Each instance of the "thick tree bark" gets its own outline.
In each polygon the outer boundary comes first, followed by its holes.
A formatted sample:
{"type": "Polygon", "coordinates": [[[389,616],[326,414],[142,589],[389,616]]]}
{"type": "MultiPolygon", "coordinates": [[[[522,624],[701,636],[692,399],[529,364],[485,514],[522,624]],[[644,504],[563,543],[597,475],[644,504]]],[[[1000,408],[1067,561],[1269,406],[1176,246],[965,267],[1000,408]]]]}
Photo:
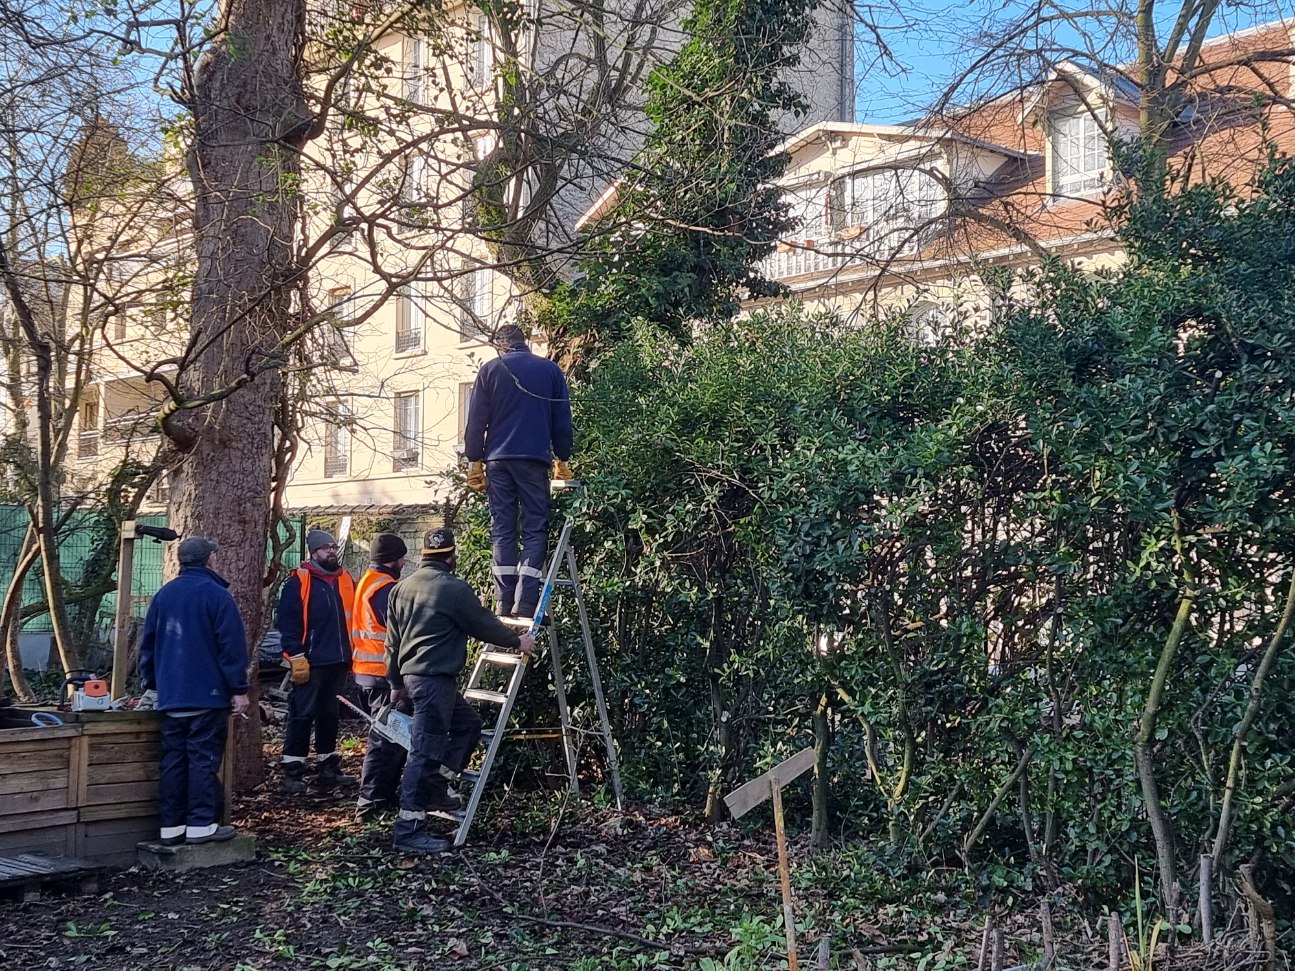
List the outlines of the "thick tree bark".
{"type": "MultiPolygon", "coordinates": [[[[293,248],[299,208],[300,148],[310,125],[300,80],[305,8],[301,0],[226,0],[221,4],[220,33],[197,70],[192,105],[195,131],[187,162],[194,189],[196,266],[191,319],[192,352],[180,382],[185,405],[164,419],[165,430],[188,457],[172,480],[172,523],[181,535],[206,535],[221,544],[213,566],[228,580],[246,627],[253,656],[263,628],[263,599],[274,445],[273,420],[278,397],[278,341],[290,327],[290,296],[297,277],[293,248]]],[[[259,719],[236,720],[235,777],[239,789],[258,783],[263,775],[259,719]]]]}

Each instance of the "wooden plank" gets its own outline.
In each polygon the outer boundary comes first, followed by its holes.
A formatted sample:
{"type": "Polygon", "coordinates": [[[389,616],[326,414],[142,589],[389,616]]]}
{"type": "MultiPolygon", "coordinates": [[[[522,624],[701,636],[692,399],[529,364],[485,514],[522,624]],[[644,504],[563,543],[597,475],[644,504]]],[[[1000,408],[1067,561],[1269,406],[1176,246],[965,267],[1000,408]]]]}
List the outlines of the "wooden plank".
{"type": "Polygon", "coordinates": [[[111,713],[94,713],[94,718],[88,713],[82,713],[82,726],[85,734],[98,736],[107,735],[126,735],[159,736],[161,724],[161,713],[123,715],[111,713]]]}
{"type": "Polygon", "coordinates": [[[75,824],[78,820],[78,812],[74,807],[62,810],[0,816],[0,834],[5,834],[35,830],[44,827],[59,827],[75,824]]]}
{"type": "Polygon", "coordinates": [[[118,833],[86,833],[82,843],[84,848],[82,852],[85,857],[96,860],[114,857],[121,854],[134,855],[139,842],[147,840],[157,840],[160,831],[157,826],[149,825],[118,833]]]}
{"type": "Polygon", "coordinates": [[[161,754],[160,741],[120,744],[100,744],[89,746],[87,764],[92,765],[111,763],[146,761],[159,761],[161,754]]]}
{"type": "Polygon", "coordinates": [[[79,819],[84,822],[99,820],[146,816],[156,816],[159,811],[156,799],[143,801],[125,802],[95,806],[81,806],[78,812],[79,819]]]}
{"type": "Polygon", "coordinates": [[[155,812],[150,815],[133,816],[116,819],[98,820],[81,824],[85,830],[87,836],[100,836],[117,835],[142,832],[156,836],[154,832],[160,825],[160,817],[155,812]]]}
{"type": "Polygon", "coordinates": [[[0,853],[45,852],[51,855],[65,855],[66,850],[68,834],[77,827],[73,824],[65,826],[53,826],[29,829],[20,832],[0,833],[0,853]]]}
{"type": "Polygon", "coordinates": [[[44,792],[48,790],[58,789],[66,791],[68,786],[68,772],[65,766],[60,769],[39,769],[35,771],[12,772],[0,773],[0,795],[44,792]]]}
{"type": "Polygon", "coordinates": [[[135,730],[123,731],[97,732],[93,730],[93,726],[85,726],[84,735],[92,739],[92,747],[132,743],[142,743],[149,742],[160,744],[161,735],[159,731],[141,731],[135,730]]]}
{"type": "Polygon", "coordinates": [[[98,764],[87,767],[87,780],[89,786],[116,783],[155,781],[159,778],[160,764],[155,761],[137,761],[131,762],[98,764]]]}
{"type": "Polygon", "coordinates": [[[813,747],[802,750],[766,772],[738,788],[725,797],[725,802],[734,818],[739,818],[751,809],[769,799],[772,793],[769,779],[776,777],[782,786],[788,784],[813,766],[815,761],[815,753],[813,747]]]}
{"type": "Polygon", "coordinates": [[[33,727],[27,728],[8,728],[0,730],[0,754],[3,753],[4,744],[12,742],[25,742],[35,740],[49,740],[79,736],[82,732],[82,726],[73,724],[54,727],[42,728],[33,727]]]}
{"type": "Polygon", "coordinates": [[[45,738],[16,742],[9,741],[5,736],[4,731],[0,731],[0,767],[5,766],[7,759],[25,757],[34,753],[57,752],[63,753],[65,757],[73,744],[77,735],[45,738]]]}
{"type": "Polygon", "coordinates": [[[0,816],[4,815],[34,812],[42,810],[53,810],[69,808],[68,793],[65,788],[51,791],[0,795],[0,816]]]}
{"type": "Polygon", "coordinates": [[[43,746],[31,751],[18,754],[6,753],[0,756],[0,776],[18,772],[62,770],[67,772],[69,759],[69,748],[66,744],[59,747],[43,746]]]}
{"type": "Polygon", "coordinates": [[[157,800],[159,785],[157,781],[142,781],[129,783],[94,785],[88,785],[83,807],[118,803],[128,800],[135,802],[146,800],[157,800]]]}

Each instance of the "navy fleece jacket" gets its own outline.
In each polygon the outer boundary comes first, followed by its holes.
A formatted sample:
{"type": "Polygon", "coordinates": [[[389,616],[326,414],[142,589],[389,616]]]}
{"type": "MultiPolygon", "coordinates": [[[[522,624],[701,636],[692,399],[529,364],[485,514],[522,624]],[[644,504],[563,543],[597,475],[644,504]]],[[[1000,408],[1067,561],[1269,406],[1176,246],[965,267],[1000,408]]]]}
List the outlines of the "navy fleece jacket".
{"type": "Polygon", "coordinates": [[[186,711],[229,708],[232,696],[247,693],[249,659],[244,627],[226,581],[207,567],[188,566],[174,579],[163,586],[153,598],[147,611],[141,643],[139,663],[144,688],[157,690],[159,710],[186,711]]]}
{"type": "Polygon", "coordinates": [[[555,458],[565,461],[570,460],[573,444],[572,418],[567,382],[560,368],[553,362],[533,353],[522,343],[484,364],[478,373],[471,394],[465,433],[465,454],[469,461],[518,459],[548,462],[555,458]]]}

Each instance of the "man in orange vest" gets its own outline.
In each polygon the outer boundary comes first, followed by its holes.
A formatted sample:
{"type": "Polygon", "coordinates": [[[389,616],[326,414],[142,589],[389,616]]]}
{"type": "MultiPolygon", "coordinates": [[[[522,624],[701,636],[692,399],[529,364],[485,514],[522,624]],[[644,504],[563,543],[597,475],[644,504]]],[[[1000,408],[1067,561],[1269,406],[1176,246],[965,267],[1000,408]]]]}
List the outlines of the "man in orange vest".
{"type": "MultiPolygon", "coordinates": [[[[370,565],[357,584],[351,625],[352,670],[367,711],[372,715],[389,703],[390,695],[385,652],[388,598],[405,564],[408,550],[404,541],[394,534],[382,533],[371,539],[370,565]]],[[[370,821],[381,811],[396,804],[400,779],[405,760],[405,748],[371,730],[368,739],[355,816],[357,821],[370,821]]]]}
{"type": "Polygon", "coordinates": [[[292,795],[306,791],[305,770],[312,730],[315,737],[316,765],[315,785],[327,789],[355,784],[355,778],[341,774],[336,744],[339,726],[339,694],[343,693],[350,664],[350,620],[355,593],[354,582],[338,560],[339,548],[331,534],[319,529],[309,531],[306,541],[309,558],[290,576],[281,593],[277,621],[284,655],[291,663],[293,688],[290,694],[283,747],[283,791],[292,795]]]}

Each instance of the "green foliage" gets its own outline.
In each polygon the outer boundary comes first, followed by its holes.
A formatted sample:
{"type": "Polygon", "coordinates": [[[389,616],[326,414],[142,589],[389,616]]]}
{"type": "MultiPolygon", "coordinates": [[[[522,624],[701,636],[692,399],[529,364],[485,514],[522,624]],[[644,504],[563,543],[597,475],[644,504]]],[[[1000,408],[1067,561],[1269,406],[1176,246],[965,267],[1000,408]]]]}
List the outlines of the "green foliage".
{"type": "MultiPolygon", "coordinates": [[[[1004,286],[991,317],[934,346],[921,346],[894,320],[855,330],[794,308],[711,322],[685,347],[645,323],[598,364],[578,405],[587,492],[580,541],[592,610],[612,658],[605,668],[630,784],[651,795],[700,801],[807,743],[811,709],[826,698],[833,735],[828,761],[840,825],[886,833],[898,866],[974,861],[982,895],[999,899],[1065,882],[1121,897],[1134,882],[1133,861],[1152,852],[1131,744],[1155,666],[1184,590],[1199,591],[1156,726],[1155,769],[1184,870],[1212,840],[1229,754],[1259,653],[1277,626],[1295,550],[1295,353],[1295,163],[1275,160],[1246,194],[1215,183],[1174,194],[1148,181],[1117,227],[1131,259],[1122,270],[1088,275],[1054,264],[1004,286]]],[[[1224,867],[1257,853],[1273,857],[1272,873],[1293,872],[1295,842],[1288,825],[1295,667],[1289,649],[1279,656],[1246,746],[1241,810],[1224,867]]]]}
{"type": "Polygon", "coordinates": [[[743,295],[767,296],[780,292],[777,285],[761,277],[754,267],[789,227],[787,207],[774,181],[786,166],[787,154],[776,151],[785,119],[804,115],[804,101],[786,81],[808,36],[817,0],[698,0],[682,27],[689,40],[669,63],[653,71],[647,86],[647,115],[654,125],[632,170],[618,183],[616,203],[592,230],[591,255],[584,263],[585,276],[579,283],[560,288],[541,322],[547,332],[564,340],[578,335],[600,347],[623,340],[640,320],[679,340],[686,339],[695,319],[732,317],[743,295]]]}

